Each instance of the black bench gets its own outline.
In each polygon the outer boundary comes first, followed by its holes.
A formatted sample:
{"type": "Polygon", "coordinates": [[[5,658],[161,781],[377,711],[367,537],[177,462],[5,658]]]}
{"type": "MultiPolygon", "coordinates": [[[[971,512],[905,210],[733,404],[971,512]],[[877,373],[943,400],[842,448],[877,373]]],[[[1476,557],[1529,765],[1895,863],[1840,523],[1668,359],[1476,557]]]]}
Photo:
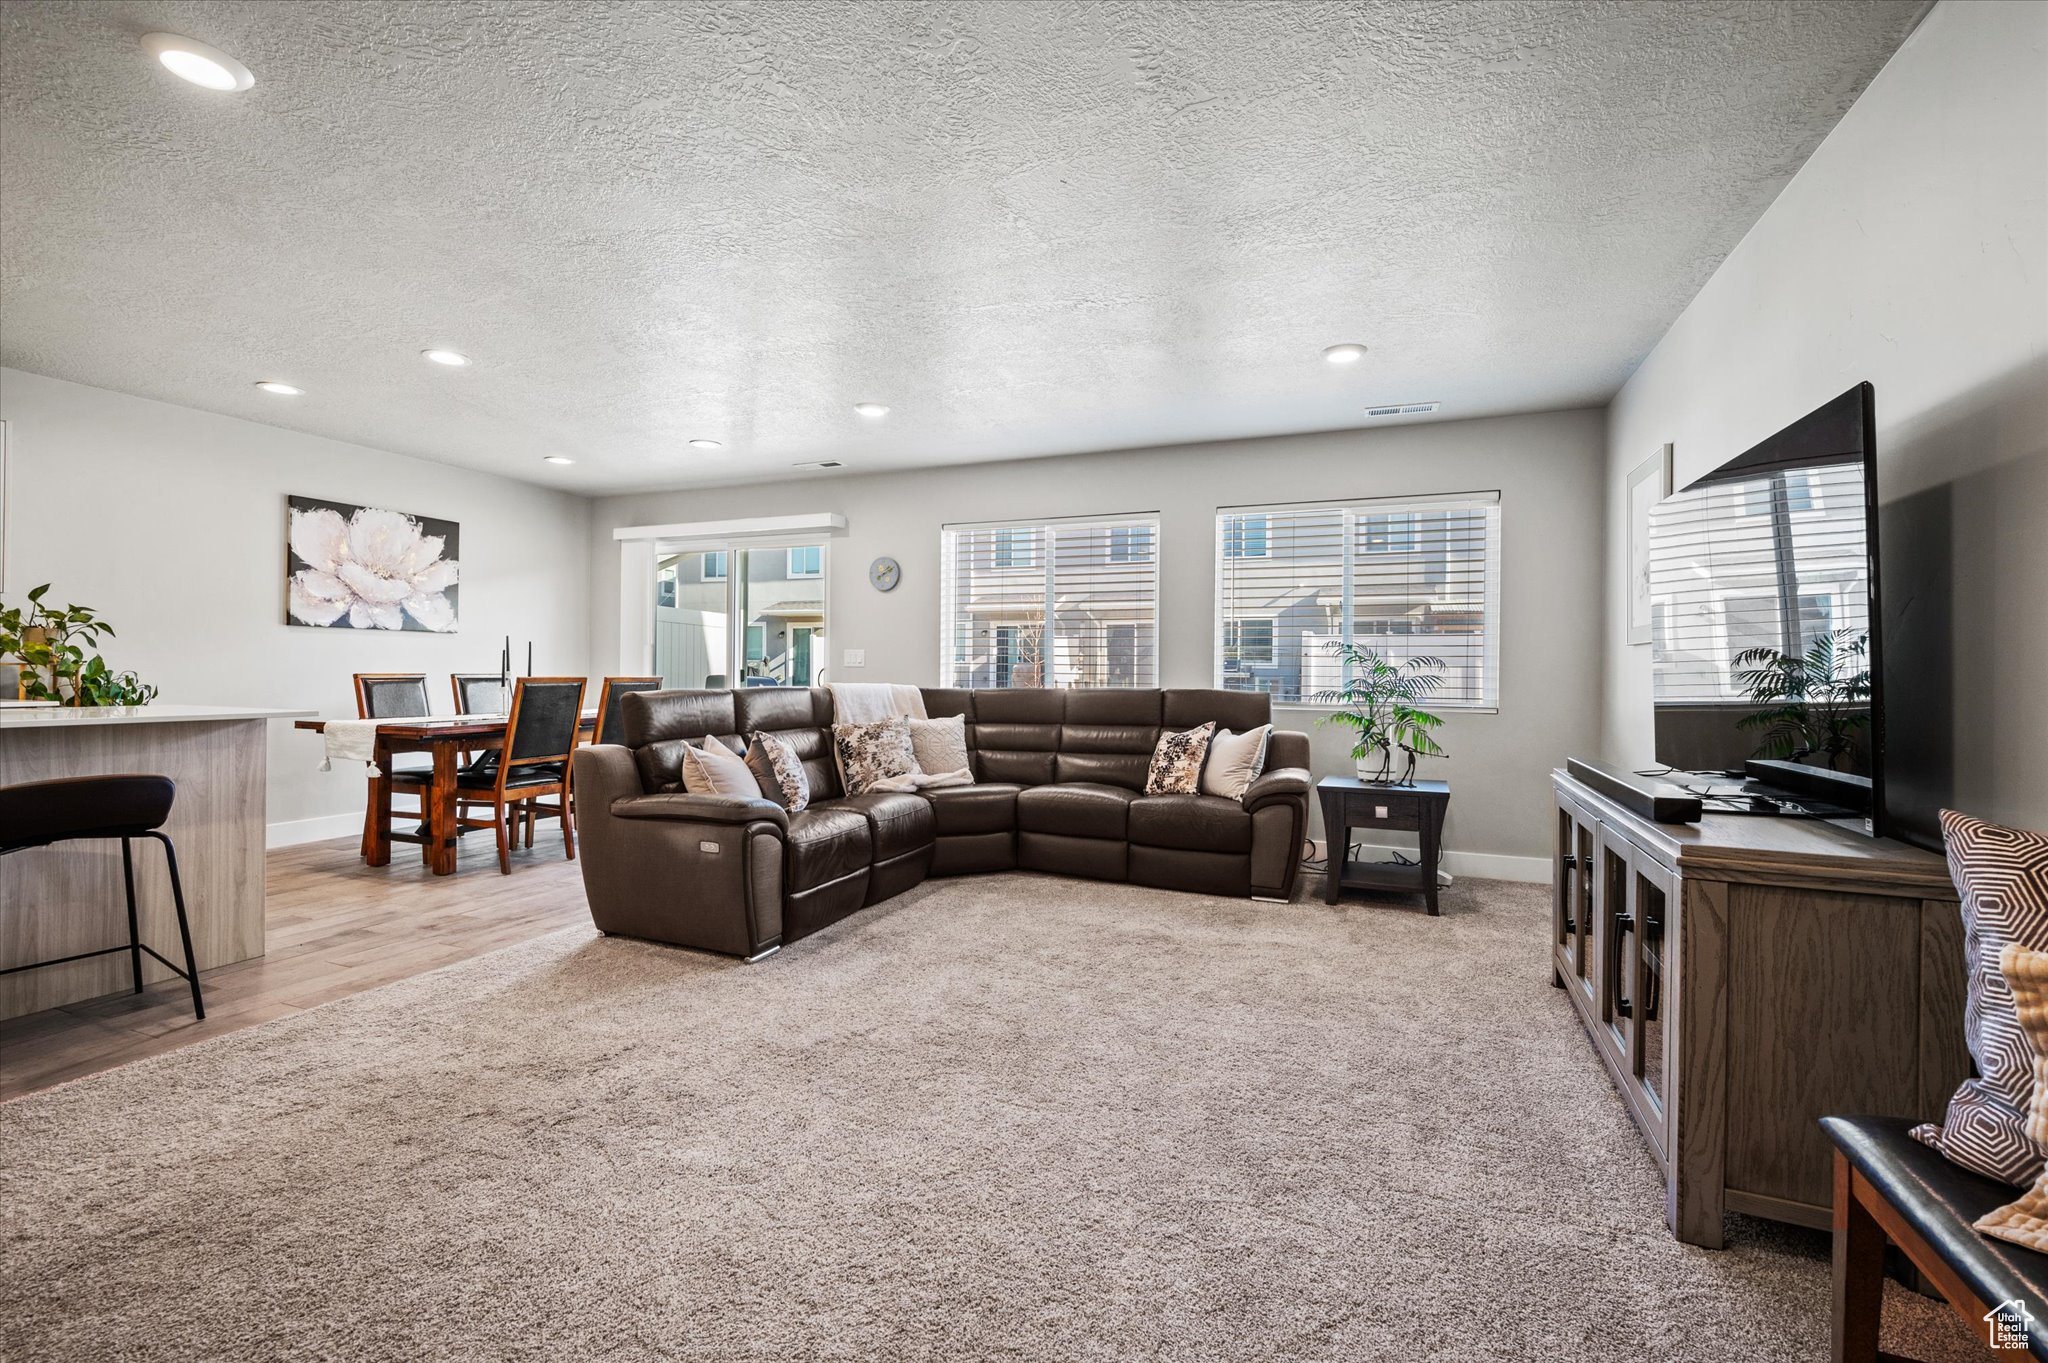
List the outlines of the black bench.
{"type": "Polygon", "coordinates": [[[1983,1215],[2014,1200],[2014,1188],[1965,1170],[1906,1134],[1915,1123],[1901,1118],[1827,1117],[1821,1123],[1835,1145],[1832,1355],[1833,1363],[1875,1363],[1884,1356],[1878,1349],[1886,1243],[1896,1244],[1986,1344],[2001,1347],[1998,1356],[2048,1359],[2048,1255],[1985,1236],[1971,1227],[1983,1215]],[[2021,1354],[2011,1329],[2024,1333],[2025,1355],[2021,1354]]]}

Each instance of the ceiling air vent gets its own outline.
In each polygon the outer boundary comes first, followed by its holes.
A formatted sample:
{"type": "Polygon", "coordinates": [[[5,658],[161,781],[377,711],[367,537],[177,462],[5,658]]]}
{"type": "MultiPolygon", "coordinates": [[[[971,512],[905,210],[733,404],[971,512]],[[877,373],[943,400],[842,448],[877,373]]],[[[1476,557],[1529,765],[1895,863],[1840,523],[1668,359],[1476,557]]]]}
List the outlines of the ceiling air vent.
{"type": "Polygon", "coordinates": [[[829,469],[841,467],[843,462],[834,460],[825,460],[809,462],[798,463],[792,466],[799,469],[829,469]]]}
{"type": "Polygon", "coordinates": [[[1402,415],[1424,414],[1436,412],[1441,404],[1437,402],[1416,403],[1389,405],[1371,407],[1366,410],[1366,416],[1375,418],[1402,415]]]}

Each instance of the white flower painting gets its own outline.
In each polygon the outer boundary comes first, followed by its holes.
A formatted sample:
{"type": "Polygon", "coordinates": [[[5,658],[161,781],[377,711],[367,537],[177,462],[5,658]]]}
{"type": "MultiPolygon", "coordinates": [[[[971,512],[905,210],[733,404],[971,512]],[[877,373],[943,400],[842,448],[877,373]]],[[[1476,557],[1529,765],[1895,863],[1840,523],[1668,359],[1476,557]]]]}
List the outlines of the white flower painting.
{"type": "Polygon", "coordinates": [[[317,627],[448,632],[456,630],[459,571],[457,523],[376,508],[289,497],[287,623],[317,627]]]}

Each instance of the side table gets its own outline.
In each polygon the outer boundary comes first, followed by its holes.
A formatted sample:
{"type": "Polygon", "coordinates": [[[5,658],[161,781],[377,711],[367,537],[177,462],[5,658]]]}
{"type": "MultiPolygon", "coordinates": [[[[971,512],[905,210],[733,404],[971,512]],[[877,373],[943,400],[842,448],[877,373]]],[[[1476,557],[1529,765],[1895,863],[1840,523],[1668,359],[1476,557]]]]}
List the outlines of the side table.
{"type": "Polygon", "coordinates": [[[1408,785],[1369,783],[1350,777],[1326,777],[1317,782],[1328,848],[1325,888],[1326,903],[1337,904],[1342,890],[1353,889],[1420,894],[1425,898],[1429,915],[1438,915],[1438,872],[1441,850],[1441,833],[1450,794],[1447,782],[1421,780],[1408,785]],[[1348,855],[1350,831],[1356,827],[1416,832],[1420,840],[1419,865],[1351,861],[1348,855]]]}

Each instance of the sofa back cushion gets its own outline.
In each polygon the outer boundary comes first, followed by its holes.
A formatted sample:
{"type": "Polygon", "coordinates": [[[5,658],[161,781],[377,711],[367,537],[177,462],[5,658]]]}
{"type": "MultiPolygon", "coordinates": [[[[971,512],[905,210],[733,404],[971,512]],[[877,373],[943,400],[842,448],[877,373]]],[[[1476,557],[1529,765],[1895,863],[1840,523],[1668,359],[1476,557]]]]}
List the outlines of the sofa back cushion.
{"type": "Polygon", "coordinates": [[[744,739],[757,732],[772,734],[790,745],[803,765],[811,803],[839,797],[843,792],[831,750],[832,705],[828,688],[759,687],[745,688],[729,693],[734,697],[736,729],[744,739]]]}
{"type": "Polygon", "coordinates": [[[1162,730],[1163,694],[1160,690],[1103,689],[1074,689],[1066,692],[1066,704],[1054,777],[1059,783],[1080,782],[1113,785],[1135,790],[1144,790],[1149,763],[1162,730]]]}
{"type": "Polygon", "coordinates": [[[1036,688],[976,691],[973,698],[975,774],[978,781],[1038,785],[1053,782],[1066,696],[1065,691],[1036,688]]]}
{"type": "MultiPolygon", "coordinates": [[[[921,691],[930,717],[964,716],[976,780],[1019,784],[1096,783],[1143,791],[1154,748],[1163,732],[1193,728],[1205,722],[1242,732],[1271,722],[1271,703],[1268,694],[1197,689],[1029,688],[974,690],[926,688],[921,691]]],[[[1283,745],[1278,734],[1268,765],[1295,755],[1293,739],[1283,745]]]]}
{"type": "Polygon", "coordinates": [[[679,787],[684,747],[711,735],[737,754],[741,749],[737,743],[733,692],[721,690],[665,690],[633,693],[624,697],[621,705],[625,744],[633,749],[644,789],[650,793],[679,787]]]}
{"type": "Polygon", "coordinates": [[[1169,730],[1186,730],[1205,722],[1214,722],[1219,730],[1226,729],[1241,733],[1271,722],[1271,696],[1264,692],[1245,692],[1209,689],[1177,688],[1164,691],[1162,725],[1169,730]]]}

